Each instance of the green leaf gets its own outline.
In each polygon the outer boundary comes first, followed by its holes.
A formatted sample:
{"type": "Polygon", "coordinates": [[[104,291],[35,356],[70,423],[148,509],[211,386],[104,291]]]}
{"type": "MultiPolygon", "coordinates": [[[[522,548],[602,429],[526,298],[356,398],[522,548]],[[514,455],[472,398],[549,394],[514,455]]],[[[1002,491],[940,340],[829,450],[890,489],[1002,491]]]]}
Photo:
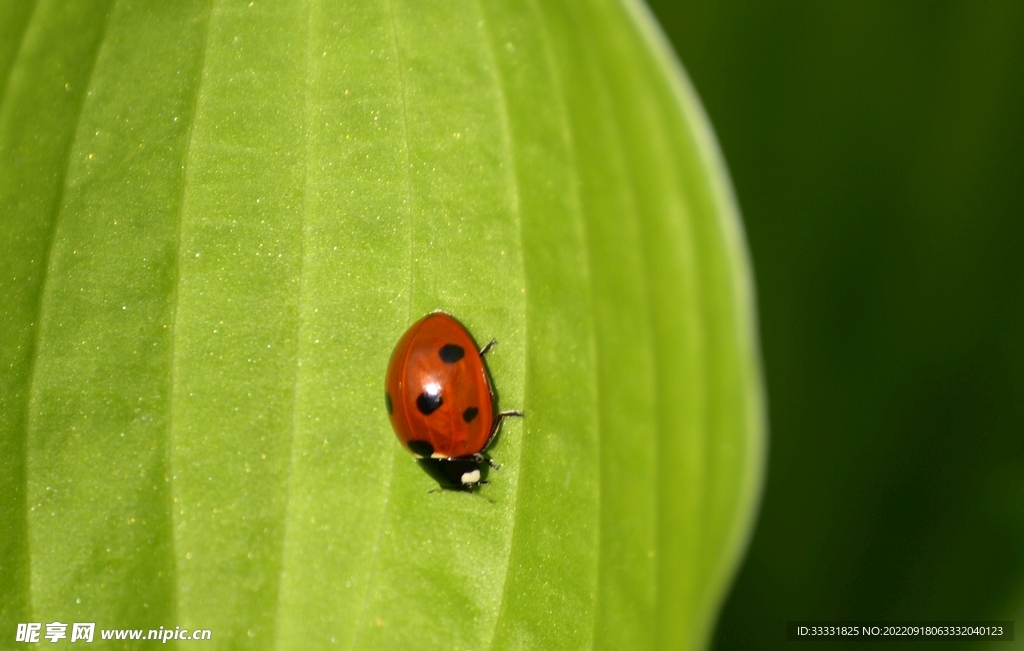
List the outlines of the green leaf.
{"type": "Polygon", "coordinates": [[[751,277],[729,181],[700,105],[644,8],[630,2],[382,2],[376,3],[92,0],[75,3],[41,0],[34,7],[2,2],[0,128],[0,636],[13,635],[17,622],[96,622],[98,629],[209,628],[215,648],[702,648],[748,535],[761,484],[764,426],[751,277]],[[382,399],[384,370],[393,345],[411,321],[436,308],[455,314],[479,340],[501,342],[488,358],[502,408],[523,408],[527,418],[507,423],[490,453],[503,464],[480,495],[438,492],[391,435],[382,399]]]}

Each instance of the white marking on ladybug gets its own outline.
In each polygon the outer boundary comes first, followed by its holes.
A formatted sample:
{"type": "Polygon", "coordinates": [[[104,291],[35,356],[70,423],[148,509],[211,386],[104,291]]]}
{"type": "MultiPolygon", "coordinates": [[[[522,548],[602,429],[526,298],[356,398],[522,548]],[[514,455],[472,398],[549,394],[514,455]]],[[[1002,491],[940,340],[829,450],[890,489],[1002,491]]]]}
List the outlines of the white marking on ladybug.
{"type": "Polygon", "coordinates": [[[479,469],[471,471],[462,474],[461,479],[462,483],[467,485],[474,484],[480,482],[481,474],[479,469]]]}

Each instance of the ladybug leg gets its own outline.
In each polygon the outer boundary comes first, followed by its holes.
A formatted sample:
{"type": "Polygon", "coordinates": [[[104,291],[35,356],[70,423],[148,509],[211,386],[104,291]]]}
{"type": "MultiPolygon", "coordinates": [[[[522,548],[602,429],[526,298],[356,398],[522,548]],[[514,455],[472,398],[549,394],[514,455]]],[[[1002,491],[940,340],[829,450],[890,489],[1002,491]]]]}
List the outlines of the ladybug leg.
{"type": "MultiPolygon", "coordinates": [[[[497,414],[493,423],[491,432],[486,444],[484,446],[484,450],[488,447],[499,431],[502,420],[507,417],[524,417],[524,412],[517,410],[510,410],[508,411],[502,411],[497,414]]],[[[491,463],[489,459],[487,463],[491,463]]]]}
{"type": "MultiPolygon", "coordinates": [[[[427,491],[428,494],[438,492],[443,492],[446,490],[472,492],[476,487],[489,485],[491,483],[487,480],[479,480],[481,481],[466,485],[460,488],[446,488],[439,486],[437,486],[427,491]]],[[[492,466],[496,468],[498,466],[492,466]]]]}
{"type": "Polygon", "coordinates": [[[483,454],[479,453],[475,453],[473,456],[477,463],[487,463],[491,468],[498,469],[500,468],[500,465],[496,463],[493,459],[483,454]]]}
{"type": "Polygon", "coordinates": [[[479,352],[480,355],[483,356],[493,348],[497,343],[497,339],[493,339],[483,347],[479,352]]]}

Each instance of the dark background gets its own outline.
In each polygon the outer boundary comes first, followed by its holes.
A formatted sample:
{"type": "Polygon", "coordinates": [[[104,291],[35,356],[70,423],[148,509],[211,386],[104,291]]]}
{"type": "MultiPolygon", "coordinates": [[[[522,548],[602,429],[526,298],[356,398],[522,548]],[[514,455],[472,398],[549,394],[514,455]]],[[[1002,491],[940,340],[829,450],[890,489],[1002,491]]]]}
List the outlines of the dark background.
{"type": "Polygon", "coordinates": [[[1011,619],[1024,611],[1024,2],[935,1],[775,2],[649,0],[704,102],[728,161],[746,224],[757,280],[771,425],[768,478],[754,539],[718,624],[715,649],[785,648],[785,621],[799,619],[1011,619]]]}

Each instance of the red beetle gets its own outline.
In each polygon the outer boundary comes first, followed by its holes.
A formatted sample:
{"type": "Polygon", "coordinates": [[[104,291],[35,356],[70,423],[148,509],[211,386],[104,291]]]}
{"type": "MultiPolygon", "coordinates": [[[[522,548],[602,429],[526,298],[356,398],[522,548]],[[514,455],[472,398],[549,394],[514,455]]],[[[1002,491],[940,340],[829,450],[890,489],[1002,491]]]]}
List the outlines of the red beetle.
{"type": "Polygon", "coordinates": [[[412,325],[399,340],[389,361],[385,384],[385,402],[393,428],[402,444],[416,457],[423,468],[446,489],[471,491],[485,482],[483,463],[498,468],[483,452],[493,439],[504,416],[523,416],[519,411],[496,412],[493,393],[483,357],[496,342],[492,341],[479,351],[468,331],[452,316],[439,311],[427,315],[412,325]]]}

